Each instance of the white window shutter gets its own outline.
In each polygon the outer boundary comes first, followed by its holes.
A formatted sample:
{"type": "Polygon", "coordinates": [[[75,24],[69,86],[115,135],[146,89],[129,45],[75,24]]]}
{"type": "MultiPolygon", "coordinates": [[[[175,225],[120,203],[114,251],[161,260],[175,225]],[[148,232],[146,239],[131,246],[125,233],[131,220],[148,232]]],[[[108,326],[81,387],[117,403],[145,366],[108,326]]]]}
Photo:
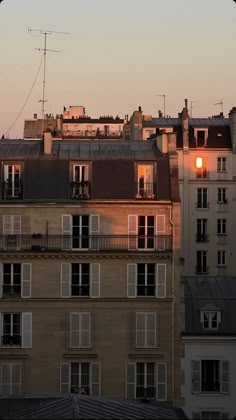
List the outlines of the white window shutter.
{"type": "Polygon", "coordinates": [[[72,216],[70,215],[62,215],[62,226],[63,244],[63,249],[66,250],[66,249],[68,250],[72,249],[72,216]]]}
{"type": "Polygon", "coordinates": [[[0,263],[0,298],[2,297],[3,291],[3,265],[4,264],[0,263]]]}
{"type": "Polygon", "coordinates": [[[90,245],[92,250],[99,250],[99,240],[98,236],[99,232],[99,215],[90,215],[90,227],[91,243],[90,245]]]}
{"type": "Polygon", "coordinates": [[[128,264],[127,267],[127,296],[130,298],[134,298],[136,297],[137,279],[137,264],[128,264]]]}
{"type": "Polygon", "coordinates": [[[32,265],[28,263],[23,263],[21,266],[21,295],[23,298],[27,298],[31,296],[31,279],[32,265]]]}
{"type": "Polygon", "coordinates": [[[136,364],[134,363],[128,363],[126,367],[126,398],[129,399],[136,399],[136,364]]]}
{"type": "Polygon", "coordinates": [[[22,348],[31,348],[32,346],[32,313],[27,312],[23,312],[22,315],[22,348]]]}
{"type": "Polygon", "coordinates": [[[156,297],[159,298],[165,298],[166,296],[166,264],[157,264],[156,267],[156,297]]]}
{"type": "Polygon", "coordinates": [[[222,393],[229,393],[230,383],[229,366],[229,361],[222,361],[221,364],[221,389],[222,393]]]}
{"type": "Polygon", "coordinates": [[[81,312],[80,315],[80,347],[83,348],[87,348],[91,346],[91,330],[90,313],[88,312],[81,312]]]}
{"type": "Polygon", "coordinates": [[[71,295],[71,264],[69,263],[62,263],[61,266],[61,297],[70,297],[71,295]]]}
{"type": "Polygon", "coordinates": [[[13,217],[13,232],[14,234],[18,234],[18,236],[21,232],[21,216],[19,215],[15,215],[11,217],[13,217]]]}
{"type": "Polygon", "coordinates": [[[11,367],[12,368],[11,377],[11,384],[12,390],[11,390],[13,395],[19,395],[21,392],[21,364],[19,363],[13,363],[11,367]]]}
{"type": "Polygon", "coordinates": [[[165,215],[156,215],[156,233],[157,235],[160,234],[164,235],[165,233],[165,215]]]}
{"type": "Polygon", "coordinates": [[[70,313],[70,346],[79,348],[80,346],[80,313],[70,313]]]}
{"type": "Polygon", "coordinates": [[[201,369],[200,360],[192,360],[191,363],[192,382],[192,392],[195,393],[200,393],[201,391],[201,369]]]}
{"type": "Polygon", "coordinates": [[[146,320],[146,314],[144,313],[136,313],[136,347],[145,347],[146,320]]]}
{"type": "Polygon", "coordinates": [[[100,263],[91,263],[90,266],[90,297],[95,298],[100,297],[100,263]]]}
{"type": "Polygon", "coordinates": [[[137,248],[137,216],[135,215],[128,215],[128,233],[129,237],[128,242],[128,249],[131,250],[136,250],[137,248]]]}
{"type": "Polygon", "coordinates": [[[101,393],[100,389],[100,385],[101,379],[100,381],[101,372],[101,368],[100,363],[91,363],[91,386],[90,395],[100,397],[100,393],[101,393]]]}
{"type": "Polygon", "coordinates": [[[16,234],[16,235],[21,233],[21,216],[19,215],[4,215],[3,218],[3,234],[7,235],[16,234]]]}
{"type": "Polygon", "coordinates": [[[167,398],[167,368],[165,363],[157,363],[156,366],[156,396],[157,400],[166,400],[167,398]]]}
{"type": "Polygon", "coordinates": [[[156,313],[147,313],[146,316],[146,344],[145,342],[146,347],[153,348],[157,347],[156,346],[156,313]]]}
{"type": "Polygon", "coordinates": [[[60,392],[65,394],[70,393],[70,363],[61,363],[60,368],[60,392]]]}
{"type": "Polygon", "coordinates": [[[9,363],[2,363],[1,368],[1,377],[2,391],[2,395],[7,395],[11,394],[11,364],[9,363]]]}

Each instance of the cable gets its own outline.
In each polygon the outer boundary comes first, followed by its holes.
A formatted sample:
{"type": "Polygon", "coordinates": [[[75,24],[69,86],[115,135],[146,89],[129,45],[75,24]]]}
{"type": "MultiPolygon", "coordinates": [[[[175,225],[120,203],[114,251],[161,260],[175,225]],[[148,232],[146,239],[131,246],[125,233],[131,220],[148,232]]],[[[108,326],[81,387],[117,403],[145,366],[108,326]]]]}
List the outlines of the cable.
{"type": "Polygon", "coordinates": [[[20,116],[26,105],[33,89],[37,79],[39,72],[41,68],[44,57],[42,54],[42,59],[41,59],[39,67],[36,74],[35,78],[28,95],[21,109],[13,123],[8,130],[4,133],[4,137],[8,134],[12,127],[13,127],[20,116]]]}

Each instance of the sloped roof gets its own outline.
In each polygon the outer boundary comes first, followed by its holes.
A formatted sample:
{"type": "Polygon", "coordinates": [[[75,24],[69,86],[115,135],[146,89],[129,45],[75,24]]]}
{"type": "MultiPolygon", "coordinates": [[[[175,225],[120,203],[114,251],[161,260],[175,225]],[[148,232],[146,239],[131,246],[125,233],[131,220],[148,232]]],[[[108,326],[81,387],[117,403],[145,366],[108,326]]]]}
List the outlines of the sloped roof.
{"type": "Polygon", "coordinates": [[[4,418],[27,419],[109,419],[107,418],[116,419],[168,419],[172,420],[185,419],[186,417],[182,409],[174,408],[168,403],[160,403],[156,401],[147,403],[143,403],[138,401],[133,401],[117,399],[99,398],[81,395],[74,395],[70,394],[56,398],[28,398],[1,400],[1,408],[0,413],[4,418]],[[3,411],[2,406],[8,402],[8,411],[3,411]],[[18,410],[13,408],[18,404],[18,410]],[[20,408],[21,405],[25,409],[20,408]]]}

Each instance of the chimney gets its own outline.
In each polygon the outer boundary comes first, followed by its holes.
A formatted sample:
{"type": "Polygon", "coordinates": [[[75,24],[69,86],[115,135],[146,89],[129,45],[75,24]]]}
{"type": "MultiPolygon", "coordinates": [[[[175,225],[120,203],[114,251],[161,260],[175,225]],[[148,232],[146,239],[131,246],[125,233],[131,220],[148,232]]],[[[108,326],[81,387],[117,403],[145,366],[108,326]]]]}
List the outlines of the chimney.
{"type": "Polygon", "coordinates": [[[162,111],[160,110],[158,110],[158,117],[161,118],[163,117],[162,111]]]}
{"type": "Polygon", "coordinates": [[[229,122],[230,126],[231,138],[233,153],[236,154],[236,107],[234,107],[230,110],[229,115],[229,122]]]}
{"type": "Polygon", "coordinates": [[[189,100],[185,99],[185,107],[184,107],[181,115],[182,117],[182,125],[183,143],[183,151],[187,153],[188,153],[189,149],[189,120],[188,105],[188,101],[189,100]]]}
{"type": "Polygon", "coordinates": [[[44,154],[49,155],[51,154],[52,146],[52,135],[50,130],[48,130],[44,132],[43,140],[44,142],[44,154]]]}

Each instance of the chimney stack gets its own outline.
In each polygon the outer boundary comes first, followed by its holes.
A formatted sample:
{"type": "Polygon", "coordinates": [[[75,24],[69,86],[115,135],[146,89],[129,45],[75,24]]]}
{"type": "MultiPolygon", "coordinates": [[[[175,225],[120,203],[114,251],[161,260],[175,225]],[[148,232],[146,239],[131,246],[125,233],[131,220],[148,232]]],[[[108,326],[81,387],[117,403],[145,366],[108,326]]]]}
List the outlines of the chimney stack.
{"type": "Polygon", "coordinates": [[[188,105],[188,101],[189,100],[185,99],[185,108],[184,106],[181,116],[182,114],[182,124],[183,142],[183,151],[187,153],[188,153],[189,149],[189,120],[188,105]]]}
{"type": "Polygon", "coordinates": [[[49,155],[51,154],[52,146],[52,135],[50,130],[49,129],[45,131],[43,136],[44,148],[44,153],[45,155],[49,155]]]}
{"type": "Polygon", "coordinates": [[[236,152],[236,107],[234,107],[230,110],[229,115],[229,119],[230,127],[231,137],[233,153],[235,154],[236,152]]]}

